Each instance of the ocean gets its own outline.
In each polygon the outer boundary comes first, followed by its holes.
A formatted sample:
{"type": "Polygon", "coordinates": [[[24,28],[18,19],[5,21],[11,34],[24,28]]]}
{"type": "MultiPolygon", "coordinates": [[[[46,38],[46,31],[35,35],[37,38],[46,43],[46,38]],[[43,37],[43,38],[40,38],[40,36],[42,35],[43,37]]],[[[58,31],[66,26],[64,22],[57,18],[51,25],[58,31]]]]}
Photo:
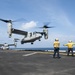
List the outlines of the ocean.
{"type": "MultiPolygon", "coordinates": [[[[9,48],[12,50],[27,50],[30,51],[28,50],[33,51],[49,51],[50,50],[51,51],[55,49],[51,47],[49,48],[9,48]]],[[[60,50],[65,51],[67,51],[67,47],[60,47],[60,50]]],[[[75,52],[75,47],[73,49],[75,52]]]]}

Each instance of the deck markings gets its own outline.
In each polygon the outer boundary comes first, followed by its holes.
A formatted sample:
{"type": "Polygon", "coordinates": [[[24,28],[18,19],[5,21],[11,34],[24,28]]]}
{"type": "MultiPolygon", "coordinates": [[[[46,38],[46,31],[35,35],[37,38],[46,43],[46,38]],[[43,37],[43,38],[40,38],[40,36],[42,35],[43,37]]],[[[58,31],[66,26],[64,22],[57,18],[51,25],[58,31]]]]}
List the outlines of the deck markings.
{"type": "Polygon", "coordinates": [[[23,55],[24,56],[28,56],[36,54],[38,52],[34,52],[32,53],[31,53],[23,55]]]}

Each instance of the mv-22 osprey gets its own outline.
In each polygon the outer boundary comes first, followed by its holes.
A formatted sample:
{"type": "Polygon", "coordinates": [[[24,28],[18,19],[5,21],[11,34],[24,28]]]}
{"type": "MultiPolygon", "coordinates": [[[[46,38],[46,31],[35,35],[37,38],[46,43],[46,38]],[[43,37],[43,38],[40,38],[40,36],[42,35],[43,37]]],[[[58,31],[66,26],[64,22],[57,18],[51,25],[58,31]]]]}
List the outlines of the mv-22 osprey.
{"type": "Polygon", "coordinates": [[[2,44],[0,44],[0,49],[5,50],[9,50],[9,46],[15,46],[16,48],[17,44],[15,39],[14,38],[14,43],[10,44],[6,43],[2,44]]]}
{"type": "MultiPolygon", "coordinates": [[[[25,38],[21,39],[21,44],[28,43],[34,44],[33,43],[34,41],[39,40],[39,42],[42,37],[44,34],[44,38],[47,39],[48,39],[48,28],[54,28],[52,27],[48,27],[47,25],[43,25],[45,26],[39,28],[43,28],[43,31],[41,32],[33,32],[29,33],[29,32],[16,29],[12,28],[12,22],[15,22],[11,20],[8,20],[0,19],[0,21],[2,21],[6,23],[7,23],[8,29],[9,39],[12,35],[12,33],[22,35],[24,35],[24,37],[25,38]]],[[[16,38],[16,40],[17,40],[17,39],[16,38]]]]}

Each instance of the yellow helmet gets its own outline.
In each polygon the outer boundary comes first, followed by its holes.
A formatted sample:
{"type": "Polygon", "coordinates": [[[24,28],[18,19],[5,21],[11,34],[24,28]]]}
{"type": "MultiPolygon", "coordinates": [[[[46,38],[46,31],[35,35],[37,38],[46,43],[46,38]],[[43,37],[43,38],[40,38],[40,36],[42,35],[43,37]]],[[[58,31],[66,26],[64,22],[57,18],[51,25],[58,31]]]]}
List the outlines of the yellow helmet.
{"type": "Polygon", "coordinates": [[[56,37],[55,41],[59,41],[58,37],[57,39],[56,37]]]}

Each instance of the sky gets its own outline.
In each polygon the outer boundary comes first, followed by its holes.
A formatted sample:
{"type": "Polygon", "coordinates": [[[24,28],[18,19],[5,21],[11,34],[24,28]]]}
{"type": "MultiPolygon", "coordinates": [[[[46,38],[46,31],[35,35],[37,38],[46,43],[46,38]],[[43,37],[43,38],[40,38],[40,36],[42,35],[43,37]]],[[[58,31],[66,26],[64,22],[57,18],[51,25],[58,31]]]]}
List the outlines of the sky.
{"type": "MultiPolygon", "coordinates": [[[[50,22],[49,26],[53,26],[55,27],[48,30],[49,32],[48,38],[46,41],[42,36],[40,43],[38,40],[33,43],[35,44],[31,45],[31,43],[26,43],[22,45],[19,40],[17,43],[17,47],[22,48],[31,48],[48,47],[53,47],[53,43],[56,37],[57,38],[58,38],[60,42],[60,46],[63,47],[63,44],[67,43],[69,40],[73,40],[71,41],[75,42],[75,0],[0,0],[0,18],[5,19],[10,19],[14,21],[19,19],[23,20],[18,22],[13,22],[13,28],[14,28],[18,29],[23,30],[28,32],[41,31],[43,30],[38,28],[38,27],[43,26],[45,22],[50,22]]],[[[12,36],[10,39],[7,33],[7,24],[1,21],[0,22],[0,41],[1,45],[3,43],[9,43],[7,44],[13,43],[13,39],[16,38],[22,39],[25,36],[20,35],[12,34],[12,36]]]]}

